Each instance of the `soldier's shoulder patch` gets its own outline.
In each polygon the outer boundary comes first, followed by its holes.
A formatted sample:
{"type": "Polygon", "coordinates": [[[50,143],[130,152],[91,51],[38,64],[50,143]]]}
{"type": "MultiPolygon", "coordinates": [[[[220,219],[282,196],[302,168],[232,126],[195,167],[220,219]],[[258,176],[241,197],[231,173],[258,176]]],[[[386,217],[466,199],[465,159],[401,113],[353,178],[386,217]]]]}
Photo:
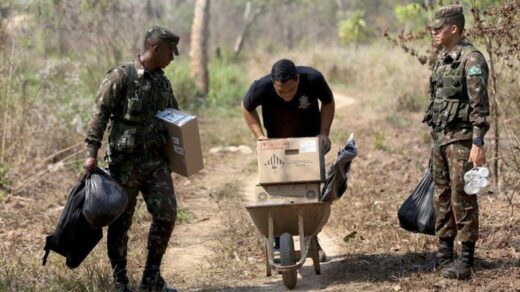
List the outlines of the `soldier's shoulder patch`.
{"type": "Polygon", "coordinates": [[[483,74],[482,73],[482,70],[480,66],[472,66],[468,68],[467,74],[468,76],[479,75],[483,74]]]}

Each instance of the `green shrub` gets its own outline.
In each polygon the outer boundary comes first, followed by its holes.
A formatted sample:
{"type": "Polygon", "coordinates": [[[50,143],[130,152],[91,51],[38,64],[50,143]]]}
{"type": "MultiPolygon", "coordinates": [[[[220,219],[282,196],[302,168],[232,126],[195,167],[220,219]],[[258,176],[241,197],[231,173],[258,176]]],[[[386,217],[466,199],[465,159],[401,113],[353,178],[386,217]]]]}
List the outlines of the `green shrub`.
{"type": "Polygon", "coordinates": [[[394,9],[394,13],[400,23],[410,27],[413,30],[418,31],[423,30],[426,25],[428,21],[427,14],[422,8],[420,4],[416,3],[412,3],[405,5],[397,5],[394,9]]]}
{"type": "Polygon", "coordinates": [[[243,64],[236,62],[229,62],[224,59],[214,59],[209,65],[209,75],[210,83],[208,95],[208,105],[213,108],[217,108],[223,110],[230,109],[234,112],[240,113],[235,109],[240,106],[242,99],[246,92],[248,84],[246,79],[247,73],[247,69],[243,64]]]}
{"type": "Polygon", "coordinates": [[[361,43],[367,40],[368,30],[366,23],[364,19],[365,15],[365,12],[361,10],[356,10],[351,12],[350,16],[346,19],[342,21],[338,24],[338,32],[342,45],[356,44],[361,43]]]}
{"type": "Polygon", "coordinates": [[[179,208],[177,212],[177,221],[176,219],[177,224],[188,224],[192,222],[195,217],[194,214],[190,211],[186,209],[183,208],[179,208]]]}
{"type": "Polygon", "coordinates": [[[166,70],[166,74],[172,85],[173,91],[181,109],[190,109],[192,110],[197,108],[201,103],[201,101],[197,99],[197,89],[194,81],[189,75],[189,67],[188,60],[174,61],[166,70]]]}
{"type": "Polygon", "coordinates": [[[197,88],[195,83],[189,75],[189,65],[187,60],[179,61],[174,63],[166,69],[166,73],[172,84],[173,90],[177,100],[182,109],[198,111],[203,107],[207,107],[215,114],[227,115],[234,112],[239,113],[238,107],[247,89],[246,71],[245,67],[238,58],[230,58],[214,59],[209,62],[209,90],[206,98],[197,96],[197,88]]]}

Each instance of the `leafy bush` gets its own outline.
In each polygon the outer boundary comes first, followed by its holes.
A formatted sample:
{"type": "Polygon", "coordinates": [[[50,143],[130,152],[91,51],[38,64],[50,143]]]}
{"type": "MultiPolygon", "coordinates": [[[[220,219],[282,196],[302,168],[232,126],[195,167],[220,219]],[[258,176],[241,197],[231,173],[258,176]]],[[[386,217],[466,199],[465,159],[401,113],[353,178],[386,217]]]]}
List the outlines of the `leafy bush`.
{"type": "Polygon", "coordinates": [[[197,108],[200,104],[200,102],[197,102],[197,89],[194,81],[189,75],[189,67],[188,60],[183,60],[181,61],[176,61],[166,68],[166,74],[172,85],[173,91],[181,109],[192,109],[197,108]]]}
{"type": "Polygon", "coordinates": [[[176,62],[171,65],[166,69],[166,73],[172,84],[174,93],[182,109],[198,111],[203,107],[207,107],[215,113],[223,113],[228,114],[230,111],[239,113],[238,107],[247,89],[246,70],[240,60],[224,58],[222,59],[214,59],[209,62],[209,89],[208,96],[205,98],[197,95],[197,89],[194,81],[189,75],[189,65],[187,60],[176,62]]]}
{"type": "Polygon", "coordinates": [[[400,23],[408,26],[416,28],[418,30],[423,30],[427,23],[428,19],[426,13],[423,13],[421,5],[417,3],[412,3],[405,5],[397,5],[394,9],[394,13],[400,23]]]}
{"type": "Polygon", "coordinates": [[[364,19],[365,15],[365,12],[361,10],[356,10],[351,13],[349,17],[338,24],[338,32],[340,40],[343,45],[356,44],[366,41],[369,30],[364,19]]]}
{"type": "Polygon", "coordinates": [[[214,59],[209,65],[209,73],[210,83],[208,95],[208,105],[222,109],[232,109],[234,112],[240,103],[247,90],[247,83],[246,76],[247,70],[244,65],[237,62],[229,62],[223,59],[214,59]]]}

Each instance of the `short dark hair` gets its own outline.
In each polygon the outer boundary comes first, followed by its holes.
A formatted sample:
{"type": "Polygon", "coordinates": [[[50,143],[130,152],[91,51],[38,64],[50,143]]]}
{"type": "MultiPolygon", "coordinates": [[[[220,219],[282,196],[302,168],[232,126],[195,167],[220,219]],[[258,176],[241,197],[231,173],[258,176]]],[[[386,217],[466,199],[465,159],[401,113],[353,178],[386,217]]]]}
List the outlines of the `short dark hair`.
{"type": "Polygon", "coordinates": [[[169,42],[174,46],[174,51],[175,55],[179,54],[178,50],[177,45],[179,41],[179,37],[167,29],[162,27],[154,26],[148,30],[145,34],[143,40],[143,51],[144,51],[153,46],[158,44],[162,41],[169,42]]]}
{"type": "Polygon", "coordinates": [[[459,29],[461,33],[464,31],[465,25],[465,19],[463,15],[461,16],[463,17],[447,17],[445,23],[449,25],[456,25],[459,29]]]}
{"type": "Polygon", "coordinates": [[[283,83],[287,82],[288,80],[295,79],[297,78],[297,74],[295,65],[291,60],[285,59],[281,59],[274,63],[272,67],[271,74],[272,81],[279,81],[283,83]]]}

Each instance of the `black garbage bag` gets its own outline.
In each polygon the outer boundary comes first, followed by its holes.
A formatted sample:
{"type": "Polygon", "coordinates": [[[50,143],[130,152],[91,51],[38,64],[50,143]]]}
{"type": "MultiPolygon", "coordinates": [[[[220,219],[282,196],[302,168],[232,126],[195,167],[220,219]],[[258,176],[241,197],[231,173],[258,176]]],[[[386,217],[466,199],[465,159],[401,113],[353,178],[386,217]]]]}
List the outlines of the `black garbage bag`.
{"type": "Polygon", "coordinates": [[[126,193],[122,187],[106,172],[99,168],[95,168],[97,169],[90,173],[86,180],[86,187],[85,201],[82,208],[83,215],[88,222],[93,228],[97,228],[109,225],[111,223],[119,217],[125,210],[128,203],[128,198],[126,193]]]}
{"type": "Polygon", "coordinates": [[[435,214],[433,204],[433,199],[434,185],[431,173],[429,169],[428,171],[421,180],[419,184],[401,206],[398,211],[398,215],[400,226],[406,230],[413,232],[431,235],[435,235],[435,214]]]}
{"type": "Polygon", "coordinates": [[[326,180],[320,195],[320,200],[324,202],[331,202],[340,198],[345,192],[347,188],[348,178],[348,173],[350,169],[351,162],[357,155],[357,150],[353,134],[351,134],[345,146],[338,153],[337,159],[329,169],[326,180]]]}
{"type": "Polygon", "coordinates": [[[73,188],[68,197],[67,202],[61,215],[54,233],[46,237],[46,242],[44,247],[45,253],[43,260],[43,265],[45,265],[50,251],[53,251],[65,257],[67,266],[72,269],[78,267],[87,256],[102,238],[102,228],[92,228],[82,214],[82,209],[85,199],[85,189],[87,175],[85,175],[77,185],[73,188]]]}

